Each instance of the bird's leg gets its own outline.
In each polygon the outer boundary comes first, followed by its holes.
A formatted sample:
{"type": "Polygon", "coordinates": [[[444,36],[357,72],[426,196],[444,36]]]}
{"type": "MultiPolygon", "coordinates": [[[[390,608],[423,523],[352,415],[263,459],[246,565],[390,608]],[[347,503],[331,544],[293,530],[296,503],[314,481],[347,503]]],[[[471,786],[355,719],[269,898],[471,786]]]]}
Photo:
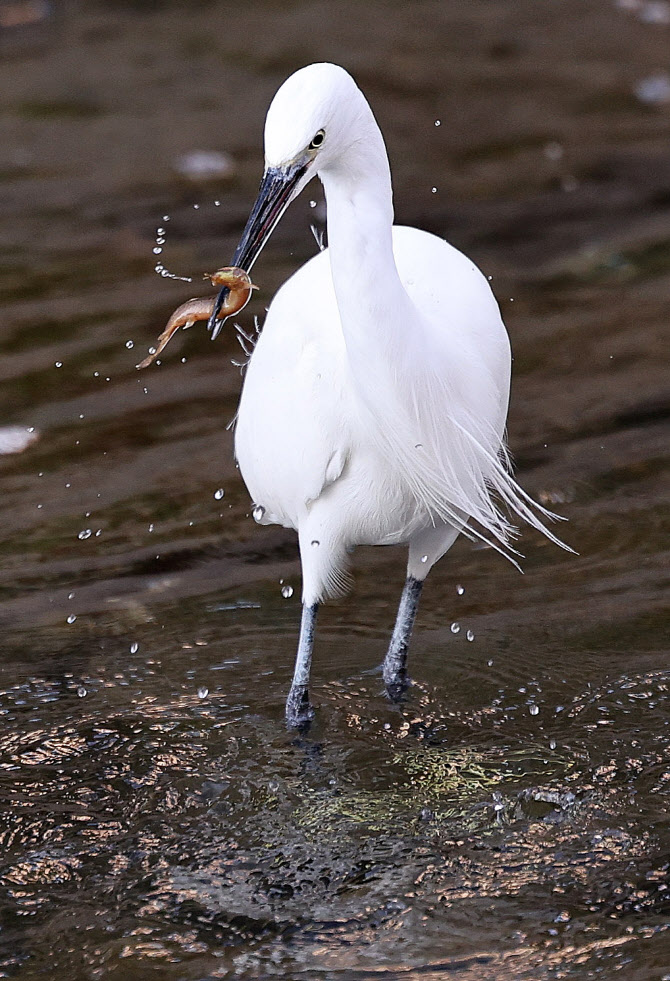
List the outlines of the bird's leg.
{"type": "Polygon", "coordinates": [[[286,724],[291,728],[303,729],[308,727],[314,716],[314,711],[310,703],[308,690],[315,628],[318,609],[318,603],[310,605],[303,604],[298,647],[293,678],[285,709],[286,724]]]}
{"type": "Polygon", "coordinates": [[[417,579],[410,575],[406,580],[401,597],[396,620],[390,644],[384,660],[382,670],[383,678],[389,698],[395,701],[404,693],[410,683],[407,673],[407,657],[409,644],[424,580],[417,579]]]}

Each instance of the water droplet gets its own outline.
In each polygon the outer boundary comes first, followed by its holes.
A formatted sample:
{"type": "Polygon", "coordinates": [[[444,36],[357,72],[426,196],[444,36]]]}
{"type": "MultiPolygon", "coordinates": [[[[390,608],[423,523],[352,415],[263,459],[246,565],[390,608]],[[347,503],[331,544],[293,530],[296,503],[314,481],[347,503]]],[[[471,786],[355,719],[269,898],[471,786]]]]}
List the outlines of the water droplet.
{"type": "Polygon", "coordinates": [[[539,714],[539,707],[535,704],[531,704],[529,707],[529,713],[533,716],[535,716],[539,714]]]}
{"type": "Polygon", "coordinates": [[[71,624],[75,622],[77,618],[75,614],[70,614],[67,618],[67,624],[71,624]]]}
{"type": "Polygon", "coordinates": [[[426,554],[422,556],[421,557],[421,561],[422,563],[426,563],[428,560],[428,555],[426,554]]]}
{"type": "Polygon", "coordinates": [[[441,120],[437,119],[434,124],[437,128],[438,127],[441,125],[441,120]]]}
{"type": "Polygon", "coordinates": [[[199,210],[200,206],[199,204],[194,204],[193,207],[194,210],[199,210]]]}
{"type": "Polygon", "coordinates": [[[287,599],[292,596],[294,591],[292,586],[288,585],[284,585],[281,590],[281,595],[282,593],[283,598],[287,599]]]}
{"type": "Polygon", "coordinates": [[[56,361],[55,363],[55,367],[57,368],[61,368],[63,365],[64,364],[60,361],[56,361]]]}
{"type": "Polygon", "coordinates": [[[555,750],[557,745],[556,740],[552,738],[549,742],[549,747],[551,750],[555,750]]]}
{"type": "Polygon", "coordinates": [[[310,208],[315,208],[317,204],[318,203],[314,200],[310,200],[309,203],[310,208]]]}
{"type": "Polygon", "coordinates": [[[312,540],[311,542],[311,546],[314,547],[318,547],[320,546],[320,542],[317,540],[312,540]]]}
{"type": "Polygon", "coordinates": [[[418,443],[416,444],[415,445],[415,449],[421,449],[423,448],[423,444],[422,443],[418,443]]]}
{"type": "Polygon", "coordinates": [[[95,537],[100,537],[100,536],[102,533],[102,529],[97,529],[95,533],[95,537]]]}
{"type": "Polygon", "coordinates": [[[223,488],[218,488],[214,493],[214,498],[217,500],[221,500],[224,496],[225,492],[223,488]]]}
{"type": "Polygon", "coordinates": [[[84,529],[78,533],[78,539],[83,540],[87,539],[91,537],[92,531],[91,529],[84,529]]]}
{"type": "Polygon", "coordinates": [[[437,193],[437,187],[433,186],[431,189],[431,191],[433,194],[437,193]]]}
{"type": "Polygon", "coordinates": [[[487,666],[489,666],[489,667],[493,665],[494,661],[493,659],[489,659],[487,662],[487,666]]]}
{"type": "Polygon", "coordinates": [[[158,236],[162,236],[166,234],[165,229],[162,227],[158,227],[156,231],[156,232],[158,236]]]}
{"type": "Polygon", "coordinates": [[[134,654],[138,652],[139,648],[139,643],[137,642],[132,642],[129,649],[131,654],[134,654]]]}
{"type": "Polygon", "coordinates": [[[165,238],[160,236],[156,238],[156,241],[158,245],[161,245],[165,243],[165,238]]]}
{"type": "Polygon", "coordinates": [[[74,597],[74,592],[72,592],[68,594],[68,600],[72,600],[74,597]]]}
{"type": "Polygon", "coordinates": [[[458,595],[460,596],[464,594],[465,590],[463,586],[462,585],[458,585],[456,589],[458,595]]]}
{"type": "Polygon", "coordinates": [[[160,246],[157,246],[153,248],[153,254],[157,255],[161,254],[163,250],[160,246]]]}
{"type": "Polygon", "coordinates": [[[86,687],[80,686],[77,689],[77,693],[78,697],[82,698],[86,697],[87,693],[86,687]]]}
{"type": "Polygon", "coordinates": [[[130,340],[128,340],[125,345],[127,349],[132,349],[134,346],[134,341],[130,340]]]}
{"type": "Polygon", "coordinates": [[[457,622],[453,622],[450,628],[452,633],[455,634],[459,633],[461,628],[459,623],[457,622]]]}
{"type": "Polygon", "coordinates": [[[471,642],[474,641],[475,635],[473,631],[471,630],[467,630],[466,635],[466,639],[471,642]]]}
{"type": "Polygon", "coordinates": [[[197,689],[198,698],[203,699],[207,697],[209,693],[209,688],[202,686],[197,689]]]}
{"type": "Polygon", "coordinates": [[[214,205],[217,207],[219,207],[221,203],[220,200],[214,200],[214,205]]]}
{"type": "Polygon", "coordinates": [[[256,522],[261,522],[265,514],[265,508],[260,505],[256,505],[252,511],[252,516],[256,522]]]}

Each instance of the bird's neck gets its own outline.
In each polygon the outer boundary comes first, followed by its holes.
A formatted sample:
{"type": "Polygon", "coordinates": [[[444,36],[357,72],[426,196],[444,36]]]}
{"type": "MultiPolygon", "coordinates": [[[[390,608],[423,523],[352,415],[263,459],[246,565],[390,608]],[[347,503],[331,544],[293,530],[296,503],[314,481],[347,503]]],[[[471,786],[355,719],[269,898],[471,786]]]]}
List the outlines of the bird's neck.
{"type": "Polygon", "coordinates": [[[393,345],[396,328],[400,328],[409,300],[400,280],[394,260],[392,235],[393,209],[390,170],[382,136],[370,112],[370,125],[365,137],[352,146],[336,167],[329,168],[320,175],[324,186],[327,204],[328,242],[333,282],[345,340],[350,358],[364,357],[368,348],[376,348],[379,355],[388,344],[393,345]]]}

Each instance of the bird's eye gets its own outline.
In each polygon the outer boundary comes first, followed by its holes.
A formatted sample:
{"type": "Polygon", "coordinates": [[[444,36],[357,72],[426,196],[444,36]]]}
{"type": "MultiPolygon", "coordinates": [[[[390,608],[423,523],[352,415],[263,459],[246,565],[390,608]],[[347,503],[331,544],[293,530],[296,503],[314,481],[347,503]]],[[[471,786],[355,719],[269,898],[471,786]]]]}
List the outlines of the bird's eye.
{"type": "Polygon", "coordinates": [[[319,148],[322,144],[324,140],[325,136],[325,131],[321,128],[314,136],[309,145],[309,149],[315,149],[319,148]]]}

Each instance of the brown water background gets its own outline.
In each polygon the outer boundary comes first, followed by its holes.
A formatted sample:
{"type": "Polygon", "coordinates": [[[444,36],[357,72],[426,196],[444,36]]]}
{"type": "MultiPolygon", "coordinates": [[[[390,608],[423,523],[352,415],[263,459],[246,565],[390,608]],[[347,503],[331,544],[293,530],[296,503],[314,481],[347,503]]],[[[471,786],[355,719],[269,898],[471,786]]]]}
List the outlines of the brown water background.
{"type": "MultiPolygon", "coordinates": [[[[0,457],[0,978],[192,981],[217,978],[610,979],[657,981],[670,976],[670,771],[668,609],[668,328],[670,285],[670,9],[667,4],[600,0],[461,0],[205,3],[4,0],[0,5],[0,425],[34,429],[37,438],[23,453],[0,457]],[[291,71],[314,60],[338,61],[353,73],[371,101],[388,143],[398,220],[442,234],[470,255],[492,279],[516,355],[508,436],[523,487],[570,519],[560,530],[580,556],[566,555],[532,532],[523,536],[524,576],[493,553],[460,540],[433,572],[424,593],[411,664],[416,685],[401,708],[386,703],[378,673],[403,579],[405,555],[397,549],[358,551],[354,593],[321,612],[313,677],[318,719],[308,739],[291,738],[281,723],[299,620],[299,567],[292,533],[254,525],[227,428],[240,388],[239,348],[231,329],[212,344],[202,326],[175,337],[159,365],[139,374],[134,367],[179,302],[202,291],[200,274],[229,262],[261,175],[263,114],[276,87],[291,71]],[[195,149],[230,153],[235,173],[203,183],[183,174],[182,157],[195,149]],[[198,280],[195,286],[156,275],[155,262],[198,280]]],[[[316,251],[310,225],[324,226],[323,198],[316,183],[289,210],[254,272],[262,290],[239,320],[248,329],[287,275],[316,251]]]]}

